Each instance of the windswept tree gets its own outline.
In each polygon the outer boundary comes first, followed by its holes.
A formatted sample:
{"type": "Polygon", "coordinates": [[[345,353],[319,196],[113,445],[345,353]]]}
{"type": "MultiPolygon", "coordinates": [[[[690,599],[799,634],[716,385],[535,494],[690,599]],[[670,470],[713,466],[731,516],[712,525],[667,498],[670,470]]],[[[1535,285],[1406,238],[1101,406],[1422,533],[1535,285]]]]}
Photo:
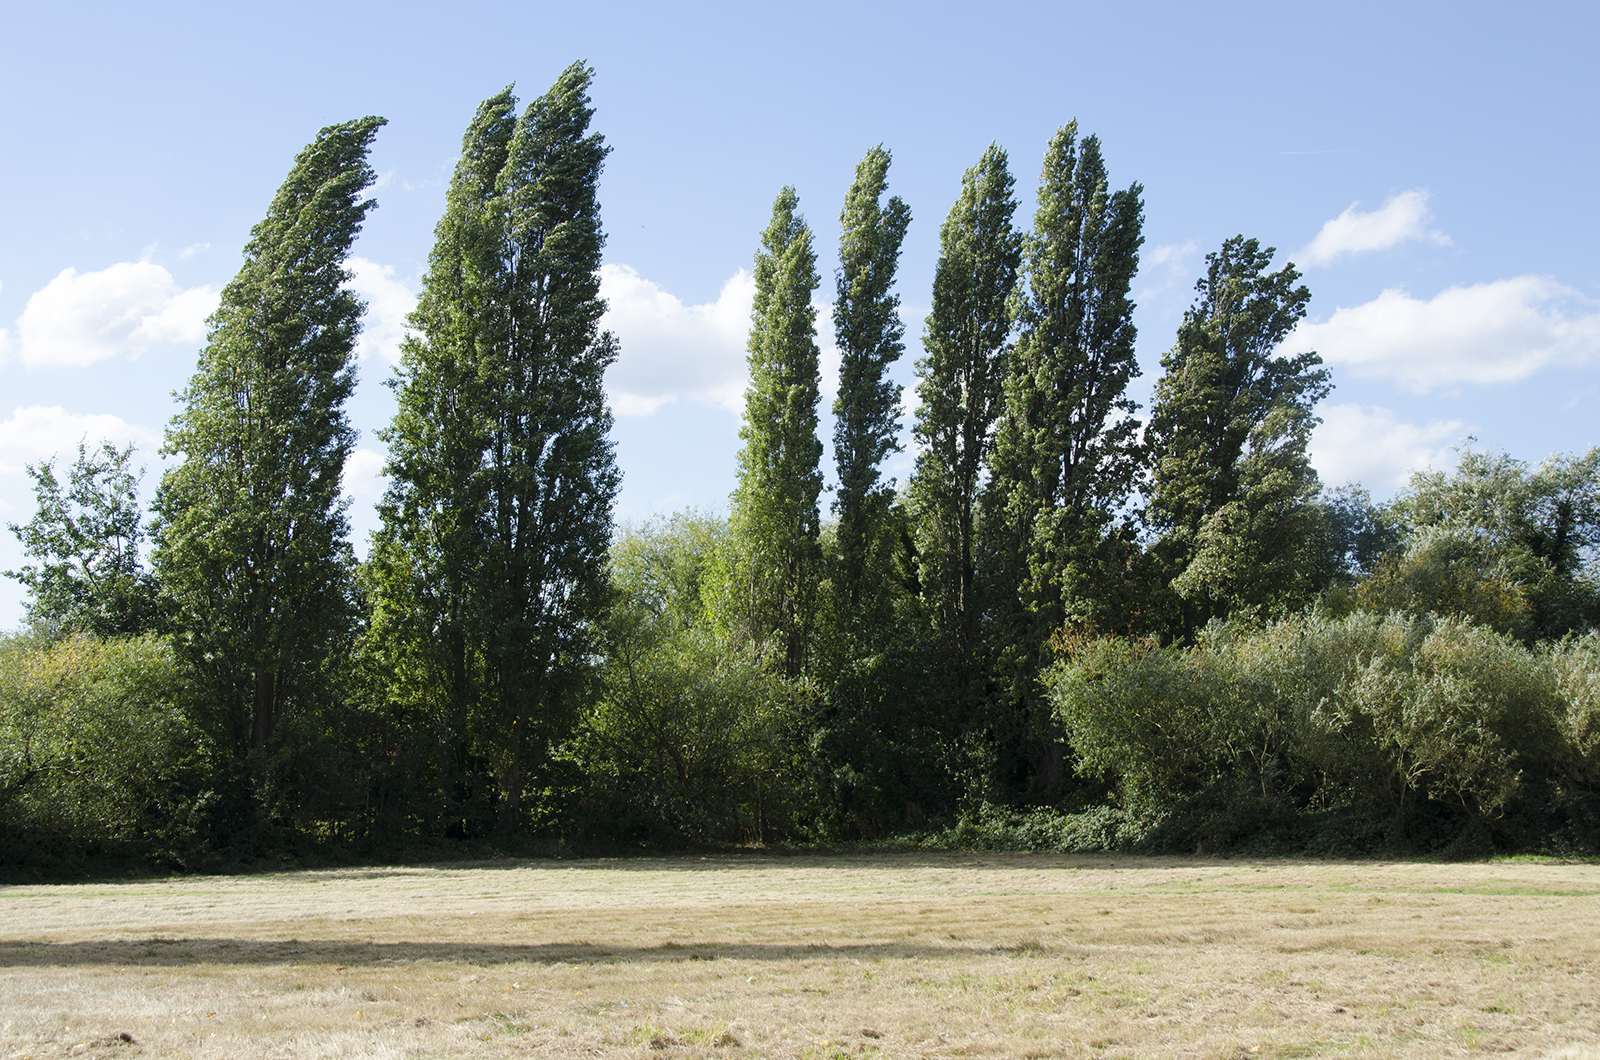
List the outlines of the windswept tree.
{"type": "Polygon", "coordinates": [[[897,195],[883,202],[891,154],[880,145],[870,150],[858,165],[840,217],[840,265],[836,277],[834,328],[840,355],[840,383],[833,409],[836,420],[834,446],[839,482],[834,508],[838,515],[839,583],[836,588],[842,624],[883,619],[877,593],[886,520],[893,488],[880,482],[882,461],[898,449],[900,387],[886,376],[904,350],[900,300],[893,288],[902,243],[910,220],[910,210],[897,195]]]}
{"type": "Polygon", "coordinates": [[[344,260],[374,202],[362,196],[375,177],[366,157],[382,118],[368,117],[323,129],[299,157],[246,246],[244,267],[223,289],[195,375],[179,397],[182,407],[168,428],[163,453],[180,459],[163,477],[156,499],[155,564],[181,656],[193,673],[198,694],[231,730],[233,749],[241,759],[270,747],[281,718],[315,700],[332,656],[349,640],[355,615],[349,530],[340,490],[341,473],[356,436],[343,408],[355,385],[353,353],[364,305],[348,288],[344,260]]]}
{"type": "Polygon", "coordinates": [[[1140,184],[1112,193],[1096,136],[1078,142],[1076,122],[1060,128],[1047,149],[1016,302],[1019,332],[1005,378],[1005,410],[997,426],[984,517],[997,652],[1016,739],[1026,747],[1033,775],[1053,790],[1062,781],[1061,756],[1039,677],[1051,637],[1067,622],[1113,629],[1122,623],[1123,542],[1114,525],[1140,472],[1139,426],[1126,387],[1138,373],[1130,286],[1138,266],[1143,214],[1140,184]]]}
{"type": "Polygon", "coordinates": [[[618,353],[614,336],[600,330],[599,268],[604,240],[596,191],[607,148],[600,133],[590,133],[592,68],[576,62],[517,119],[510,88],[482,103],[466,135],[395,384],[398,412],[387,434],[390,480],[371,569],[377,626],[395,640],[396,666],[411,693],[434,712],[451,745],[448,783],[468,802],[480,779],[492,780],[492,793],[476,805],[503,833],[521,828],[553,743],[568,730],[594,644],[594,624],[606,601],[604,566],[618,477],[603,386],[604,371],[618,353]]]}
{"type": "Polygon", "coordinates": [[[799,677],[806,665],[820,573],[819,512],[822,443],[817,436],[820,373],[812,294],[819,284],[811,231],[796,209],[799,200],[791,187],[779,192],[755,259],[755,291],[748,345],[749,380],[738,461],[738,484],[731,498],[732,566],[728,602],[748,638],[777,660],[787,678],[799,677]]]}
{"type": "Polygon", "coordinates": [[[398,409],[381,437],[388,445],[389,488],[379,505],[381,523],[369,557],[375,653],[385,657],[389,695],[403,707],[409,728],[439,732],[443,745],[433,786],[446,797],[423,815],[435,829],[476,817],[475,827],[485,827],[494,778],[478,775],[473,735],[479,726],[486,621],[478,600],[482,546],[483,465],[486,442],[480,367],[504,334],[502,233],[495,186],[507,161],[517,121],[515,97],[509,87],[481,103],[465,134],[419,297],[393,380],[398,409]]]}
{"type": "Polygon", "coordinates": [[[53,461],[25,467],[34,484],[36,512],[26,525],[8,524],[30,561],[18,571],[4,573],[28,588],[27,620],[36,629],[62,634],[80,632],[102,637],[133,635],[149,631],[156,623],[154,581],[141,562],[140,549],[144,536],[137,490],[143,472],[130,469],[134,446],[119,448],[107,441],[94,450],[81,441],[64,485],[57,475],[53,461]]]}
{"type": "Polygon", "coordinates": [[[975,546],[977,503],[993,426],[1002,409],[1005,368],[1012,318],[1008,305],[1020,264],[1022,236],[1011,225],[1016,206],[1005,151],[992,144],[962,179],[961,192],[940,230],[941,247],[923,341],[926,356],[917,362],[919,406],[913,431],[920,450],[911,486],[913,503],[920,526],[921,587],[931,603],[936,627],[958,670],[964,672],[971,659],[980,607],[977,597],[975,546]]]}
{"type": "Polygon", "coordinates": [[[1277,350],[1305,314],[1310,294],[1292,263],[1268,272],[1275,248],[1262,248],[1257,240],[1236,235],[1207,257],[1207,273],[1197,284],[1198,298],[1179,327],[1176,344],[1162,359],[1164,374],[1157,384],[1148,431],[1153,461],[1147,517],[1164,534],[1156,549],[1167,567],[1183,610],[1174,631],[1186,635],[1207,620],[1243,610],[1261,613],[1302,604],[1333,574],[1323,516],[1315,501],[1320,487],[1307,453],[1316,405],[1332,387],[1314,351],[1279,357],[1277,350]]]}

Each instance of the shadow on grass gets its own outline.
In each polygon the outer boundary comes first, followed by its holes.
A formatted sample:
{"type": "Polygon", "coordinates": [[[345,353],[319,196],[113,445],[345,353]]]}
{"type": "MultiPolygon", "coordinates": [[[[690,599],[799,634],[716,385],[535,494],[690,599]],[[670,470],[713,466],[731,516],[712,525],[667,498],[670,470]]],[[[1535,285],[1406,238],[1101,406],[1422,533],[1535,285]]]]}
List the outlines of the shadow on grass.
{"type": "Polygon", "coordinates": [[[1082,869],[1198,868],[1259,863],[1277,865],[1326,863],[1329,859],[1312,857],[1232,857],[1224,855],[1181,855],[1134,853],[1065,853],[1042,851],[967,851],[877,850],[846,847],[835,849],[748,849],[707,853],[657,852],[581,857],[510,857],[446,859],[335,865],[275,865],[190,873],[91,877],[31,877],[17,869],[7,875],[0,865],[0,894],[8,888],[88,884],[99,886],[143,886],[160,882],[189,883],[209,878],[293,880],[328,875],[357,880],[377,880],[436,872],[560,872],[604,870],[619,873],[684,873],[769,871],[775,868],[885,870],[974,868],[997,869],[1082,869]]]}
{"type": "Polygon", "coordinates": [[[222,938],[154,939],[53,943],[0,940],[0,968],[93,966],[98,965],[178,967],[204,964],[254,966],[313,964],[381,966],[424,962],[493,965],[517,963],[559,964],[658,963],[736,959],[783,961],[888,958],[924,959],[1003,954],[1036,954],[1044,951],[1035,943],[1004,946],[938,946],[898,943],[792,944],[729,943],[668,944],[646,947],[595,945],[581,942],[518,945],[459,942],[379,942],[245,940],[222,938]]]}

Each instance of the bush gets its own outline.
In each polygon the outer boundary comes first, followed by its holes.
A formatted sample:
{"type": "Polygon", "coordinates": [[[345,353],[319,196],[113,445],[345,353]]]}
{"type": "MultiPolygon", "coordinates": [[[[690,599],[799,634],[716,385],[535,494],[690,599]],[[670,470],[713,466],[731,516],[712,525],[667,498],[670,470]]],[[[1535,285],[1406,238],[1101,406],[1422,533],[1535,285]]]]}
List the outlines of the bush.
{"type": "Polygon", "coordinates": [[[195,840],[206,799],[200,788],[208,744],[181,711],[178,671],[168,642],[154,635],[108,639],[78,634],[50,645],[26,636],[0,640],[0,826],[5,838],[0,860],[15,866],[22,860],[68,862],[77,857],[100,854],[181,862],[195,840]]]}
{"type": "Polygon", "coordinates": [[[1600,787],[1600,634],[1591,633],[1581,638],[1569,639],[1557,645],[1551,652],[1550,657],[1564,710],[1559,720],[1562,739],[1571,757],[1571,769],[1577,781],[1591,788],[1600,787]]]}
{"type": "Polygon", "coordinates": [[[1258,627],[1243,623],[1214,623],[1190,649],[1103,638],[1064,644],[1064,659],[1046,675],[1055,707],[1085,774],[1108,777],[1117,787],[1124,808],[1171,816],[1225,792],[1230,805],[1253,799],[1253,816],[1262,821],[1284,812],[1355,812],[1364,820],[1387,816],[1404,830],[1425,801],[1467,822],[1497,819],[1516,803],[1530,783],[1593,782],[1600,749],[1600,653],[1591,641],[1574,642],[1552,654],[1530,650],[1504,634],[1457,619],[1357,613],[1340,619],[1310,612],[1258,627]]]}
{"type": "Polygon", "coordinates": [[[625,533],[612,548],[611,573],[617,596],[608,624],[600,693],[569,750],[589,780],[588,808],[580,824],[593,835],[704,843],[765,841],[787,830],[793,796],[792,743],[809,689],[773,674],[752,651],[717,629],[709,617],[706,595],[727,534],[724,522],[684,512],[625,533]]]}
{"type": "Polygon", "coordinates": [[[1430,527],[1416,531],[1403,546],[1384,556],[1356,588],[1356,600],[1363,609],[1379,613],[1399,611],[1415,614],[1431,613],[1456,615],[1502,632],[1527,636],[1532,618],[1525,573],[1496,552],[1482,537],[1465,530],[1430,527]]]}
{"type": "Polygon", "coordinates": [[[1431,626],[1422,638],[1409,637],[1404,645],[1412,650],[1377,653],[1342,683],[1336,704],[1327,714],[1332,725],[1359,735],[1370,732],[1386,793],[1403,815],[1409,795],[1452,800],[1470,814],[1498,817],[1518,794],[1526,772],[1546,774],[1561,767],[1562,751],[1557,719],[1562,711],[1553,671],[1546,658],[1493,631],[1458,619],[1418,620],[1414,624],[1431,626]]]}

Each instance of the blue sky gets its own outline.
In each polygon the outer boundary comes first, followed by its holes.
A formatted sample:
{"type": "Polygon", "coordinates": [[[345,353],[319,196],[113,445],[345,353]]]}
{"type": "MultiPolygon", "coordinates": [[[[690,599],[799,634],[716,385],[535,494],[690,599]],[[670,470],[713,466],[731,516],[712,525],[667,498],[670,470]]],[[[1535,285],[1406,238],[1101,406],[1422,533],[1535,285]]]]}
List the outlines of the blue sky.
{"type": "MultiPolygon", "coordinates": [[[[1114,184],[1143,183],[1147,207],[1145,264],[1135,284],[1146,397],[1207,253],[1236,232],[1258,237],[1301,265],[1314,295],[1307,327],[1293,342],[1324,353],[1336,381],[1313,450],[1325,481],[1358,478],[1383,497],[1415,466],[1445,466],[1465,435],[1529,460],[1594,446],[1600,393],[1600,120],[1600,8],[1592,4],[855,4],[794,5],[292,4],[10,5],[0,95],[0,522],[26,521],[33,503],[22,466],[103,436],[138,442],[154,488],[160,434],[193,367],[205,316],[294,155],[323,125],[373,112],[389,118],[374,150],[379,205],[355,250],[356,286],[371,304],[352,416],[363,437],[347,477],[359,539],[370,531],[390,395],[382,385],[423,268],[461,134],[477,102],[512,81],[529,100],[577,57],[595,65],[596,126],[613,146],[601,192],[608,240],[605,288],[624,353],[610,376],[624,484],[618,516],[635,520],[690,504],[719,509],[733,484],[751,256],[779,186],[793,183],[814,230],[828,300],[841,199],[859,157],[880,140],[894,153],[891,186],[914,210],[900,275],[912,347],[898,374],[909,383],[937,251],[937,231],[965,170],[992,140],[1008,149],[1026,223],[1045,142],[1069,118],[1101,137],[1114,184]]],[[[21,620],[20,587],[1,580],[0,629],[21,620]]],[[[21,562],[14,537],[3,535],[0,570],[21,562]]]]}

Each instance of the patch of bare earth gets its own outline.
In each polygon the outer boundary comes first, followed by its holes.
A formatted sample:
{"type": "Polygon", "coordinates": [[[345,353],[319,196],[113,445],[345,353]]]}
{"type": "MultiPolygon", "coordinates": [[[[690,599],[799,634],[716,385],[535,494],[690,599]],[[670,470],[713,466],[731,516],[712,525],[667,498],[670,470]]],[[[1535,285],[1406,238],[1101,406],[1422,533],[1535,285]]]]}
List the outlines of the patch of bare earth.
{"type": "Polygon", "coordinates": [[[1523,863],[1455,864],[1210,861],[1030,855],[746,856],[332,871],[134,883],[0,888],[0,1060],[39,1057],[712,1057],[1437,1057],[1492,1053],[1600,1058],[1600,865],[1523,863]]]}

